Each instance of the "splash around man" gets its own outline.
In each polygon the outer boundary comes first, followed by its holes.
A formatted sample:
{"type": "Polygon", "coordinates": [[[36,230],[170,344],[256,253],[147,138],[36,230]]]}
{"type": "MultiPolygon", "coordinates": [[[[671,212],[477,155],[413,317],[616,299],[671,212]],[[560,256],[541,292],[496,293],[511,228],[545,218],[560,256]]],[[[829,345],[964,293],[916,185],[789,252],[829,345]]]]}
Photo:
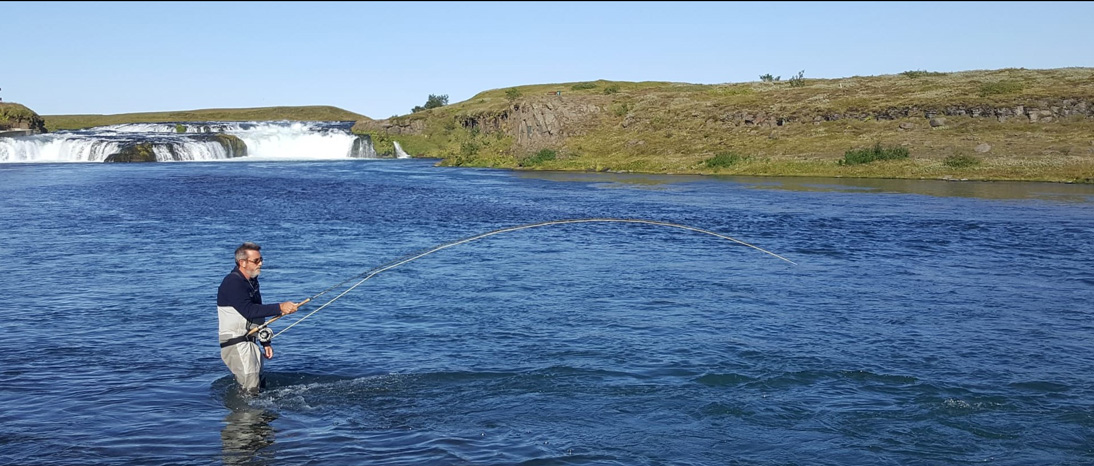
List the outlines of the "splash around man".
{"type": "Polygon", "coordinates": [[[260,252],[261,246],[246,241],[235,250],[235,267],[222,281],[218,289],[217,304],[221,358],[235,377],[243,393],[256,394],[265,383],[261,375],[263,356],[268,359],[274,357],[271,343],[263,343],[260,349],[254,337],[246,336],[249,330],[264,323],[266,317],[290,314],[297,311],[299,304],[287,301],[276,304],[263,305],[258,278],[261,273],[263,258],[260,252]]]}

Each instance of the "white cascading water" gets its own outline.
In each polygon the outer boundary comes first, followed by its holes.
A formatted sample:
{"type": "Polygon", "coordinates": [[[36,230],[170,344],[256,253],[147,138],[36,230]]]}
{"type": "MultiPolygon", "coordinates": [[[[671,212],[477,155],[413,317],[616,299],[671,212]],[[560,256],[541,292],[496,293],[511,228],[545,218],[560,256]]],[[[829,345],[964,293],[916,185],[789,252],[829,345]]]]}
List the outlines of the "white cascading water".
{"type": "MultiPolygon", "coordinates": [[[[334,160],[352,158],[378,158],[370,140],[352,134],[349,129],[353,122],[281,122],[216,122],[140,123],[116,125],[30,136],[0,138],[0,163],[53,162],[102,162],[125,147],[148,142],[158,161],[202,161],[239,159],[239,154],[232,154],[222,143],[212,139],[217,132],[237,136],[246,146],[247,155],[239,160],[334,160]],[[179,133],[180,126],[186,129],[179,133]]],[[[398,156],[406,155],[400,150],[398,156]]]]}
{"type": "Polygon", "coordinates": [[[221,160],[228,159],[229,155],[222,145],[216,142],[210,141],[195,141],[180,145],[156,145],[152,147],[153,151],[156,155],[157,161],[198,161],[221,160]]]}
{"type": "Polygon", "coordinates": [[[397,141],[393,141],[396,158],[401,158],[399,159],[408,158],[412,157],[404,151],[401,146],[397,141]]]}
{"type": "Polygon", "coordinates": [[[73,137],[59,134],[46,134],[44,135],[0,138],[0,163],[49,162],[102,162],[109,155],[118,152],[121,148],[121,144],[117,141],[77,136],[73,137]]]}
{"type": "Polygon", "coordinates": [[[288,127],[267,125],[260,125],[251,130],[233,133],[246,143],[248,151],[247,159],[296,160],[344,159],[349,157],[356,136],[348,132],[337,132],[316,128],[311,123],[293,122],[288,127]]]}

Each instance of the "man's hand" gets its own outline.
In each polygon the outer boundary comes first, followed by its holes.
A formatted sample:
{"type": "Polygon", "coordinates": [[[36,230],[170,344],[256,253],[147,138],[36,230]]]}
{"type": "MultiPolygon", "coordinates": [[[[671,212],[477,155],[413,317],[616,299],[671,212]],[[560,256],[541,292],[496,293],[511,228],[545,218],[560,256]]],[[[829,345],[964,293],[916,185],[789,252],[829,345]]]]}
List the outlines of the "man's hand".
{"type": "Polygon", "coordinates": [[[273,352],[272,345],[263,345],[263,349],[264,355],[267,359],[272,359],[273,355],[273,352]]]}
{"type": "Polygon", "coordinates": [[[297,311],[299,305],[295,303],[287,301],[280,303],[280,315],[284,316],[293,313],[297,311]]]}

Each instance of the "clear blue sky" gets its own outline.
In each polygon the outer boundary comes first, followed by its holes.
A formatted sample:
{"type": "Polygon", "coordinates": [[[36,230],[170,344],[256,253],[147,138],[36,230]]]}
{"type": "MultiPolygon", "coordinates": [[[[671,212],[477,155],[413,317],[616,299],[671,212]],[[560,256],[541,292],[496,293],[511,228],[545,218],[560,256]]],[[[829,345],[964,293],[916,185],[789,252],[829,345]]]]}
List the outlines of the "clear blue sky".
{"type": "Polygon", "coordinates": [[[332,105],[377,119],[405,114],[432,94],[449,95],[449,104],[467,100],[481,91],[531,84],[579,82],[600,79],[627,81],[666,81],[708,84],[757,81],[766,72],[788,79],[803,69],[808,79],[893,74],[911,70],[952,71],[1010,68],[1094,67],[1094,2],[377,2],[18,2],[0,2],[0,99],[21,103],[41,114],[100,114],[265,106],[332,105]]]}

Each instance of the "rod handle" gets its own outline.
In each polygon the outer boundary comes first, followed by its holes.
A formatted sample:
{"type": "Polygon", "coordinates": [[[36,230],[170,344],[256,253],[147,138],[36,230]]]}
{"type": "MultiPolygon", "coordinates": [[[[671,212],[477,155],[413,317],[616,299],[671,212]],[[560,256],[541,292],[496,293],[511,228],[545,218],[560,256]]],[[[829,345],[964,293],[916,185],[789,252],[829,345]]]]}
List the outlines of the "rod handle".
{"type": "MultiPolygon", "coordinates": [[[[288,314],[282,314],[284,315],[279,315],[272,318],[263,324],[257,327],[253,328],[247,332],[246,336],[250,337],[262,329],[268,327],[272,323],[288,314]]],[[[309,298],[297,304],[298,308],[311,300],[311,298],[309,298]]]]}

